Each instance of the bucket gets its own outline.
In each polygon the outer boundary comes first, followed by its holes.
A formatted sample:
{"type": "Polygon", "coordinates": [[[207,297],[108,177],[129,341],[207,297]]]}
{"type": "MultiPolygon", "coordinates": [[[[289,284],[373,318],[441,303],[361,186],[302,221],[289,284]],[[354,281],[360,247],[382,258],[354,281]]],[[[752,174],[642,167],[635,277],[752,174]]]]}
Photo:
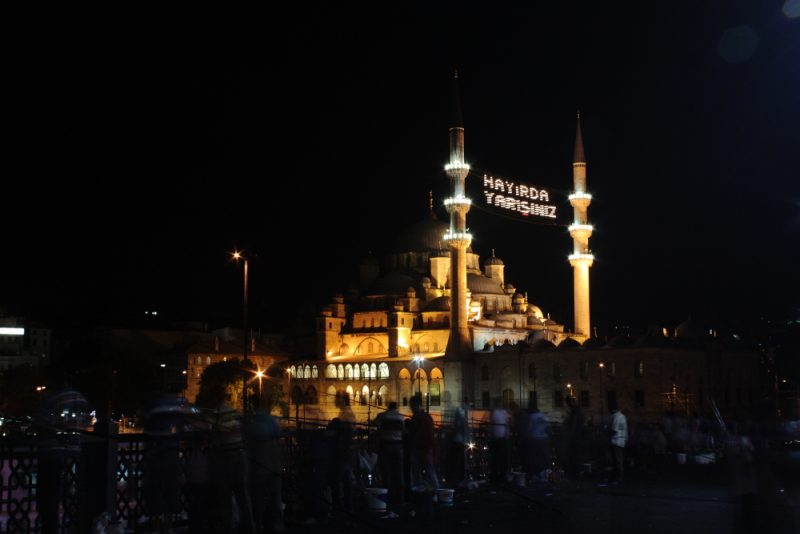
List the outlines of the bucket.
{"type": "Polygon", "coordinates": [[[714,463],[715,459],[715,452],[709,452],[707,453],[701,453],[694,456],[694,462],[699,465],[706,465],[714,463]]]}
{"type": "Polygon", "coordinates": [[[526,473],[524,472],[512,472],[514,483],[517,486],[521,487],[525,487],[526,485],[526,473]]]}
{"type": "Polygon", "coordinates": [[[365,498],[368,510],[375,512],[385,512],[387,507],[388,489],[384,488],[364,488],[365,498]]]}
{"type": "Polygon", "coordinates": [[[445,488],[437,490],[437,495],[438,503],[442,506],[453,506],[454,489],[448,489],[445,488]]]}
{"type": "Polygon", "coordinates": [[[686,464],[687,460],[687,454],[685,453],[676,453],[676,458],[677,464],[682,465],[686,464]]]}

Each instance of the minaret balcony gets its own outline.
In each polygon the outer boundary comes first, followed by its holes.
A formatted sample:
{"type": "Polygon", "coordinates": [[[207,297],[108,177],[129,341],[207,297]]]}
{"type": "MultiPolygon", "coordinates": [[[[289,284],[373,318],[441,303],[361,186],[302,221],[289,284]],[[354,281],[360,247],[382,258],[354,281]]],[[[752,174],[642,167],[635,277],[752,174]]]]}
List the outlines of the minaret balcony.
{"type": "Polygon", "coordinates": [[[573,224],[568,227],[571,237],[582,240],[591,237],[593,230],[593,226],[590,224],[573,224]]]}
{"type": "Polygon", "coordinates": [[[443,235],[443,240],[447,242],[450,246],[459,248],[463,247],[464,248],[468,247],[471,243],[472,239],[472,234],[468,232],[452,232],[448,231],[443,235]]]}
{"type": "Polygon", "coordinates": [[[454,170],[463,170],[470,171],[470,165],[464,162],[455,161],[444,165],[444,170],[447,172],[454,170]]]}
{"type": "Polygon", "coordinates": [[[444,204],[449,214],[455,212],[459,213],[467,213],[470,209],[472,203],[470,199],[466,197],[462,196],[456,196],[444,200],[444,204]]]}
{"type": "Polygon", "coordinates": [[[568,259],[572,267],[585,266],[591,267],[593,263],[594,259],[593,254],[589,253],[575,253],[569,255],[568,259]]]}
{"type": "Polygon", "coordinates": [[[568,196],[570,203],[574,208],[585,209],[591,204],[592,199],[592,195],[588,193],[582,192],[575,192],[568,196]]]}

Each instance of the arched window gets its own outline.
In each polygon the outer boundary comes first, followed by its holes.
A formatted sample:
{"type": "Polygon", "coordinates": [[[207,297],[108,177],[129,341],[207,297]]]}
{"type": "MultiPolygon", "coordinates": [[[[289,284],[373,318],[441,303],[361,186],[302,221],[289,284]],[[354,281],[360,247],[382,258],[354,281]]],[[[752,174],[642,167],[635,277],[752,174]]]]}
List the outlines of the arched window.
{"type": "Polygon", "coordinates": [[[378,367],[378,378],[381,379],[388,379],[389,377],[389,369],[388,364],[384,363],[380,363],[378,367]]]}
{"type": "Polygon", "coordinates": [[[644,368],[644,363],[641,359],[635,363],[635,370],[634,368],[635,377],[639,378],[643,376],[644,368]]]}
{"type": "Polygon", "coordinates": [[[353,379],[353,368],[351,364],[347,364],[345,367],[345,378],[349,380],[353,379]]]}
{"type": "Polygon", "coordinates": [[[370,391],[369,393],[369,389],[366,385],[362,387],[361,394],[361,404],[367,404],[369,401],[370,391]]]}
{"type": "Polygon", "coordinates": [[[357,364],[353,366],[353,378],[357,380],[358,379],[360,378],[360,368],[358,364],[357,364]]]}
{"type": "Polygon", "coordinates": [[[316,365],[313,365],[311,369],[311,378],[318,378],[318,369],[316,365]]]}
{"type": "Polygon", "coordinates": [[[315,405],[318,404],[318,400],[317,393],[316,389],[312,386],[308,386],[306,390],[305,396],[305,400],[307,404],[315,405]]]}
{"type": "Polygon", "coordinates": [[[369,354],[373,354],[374,352],[374,347],[372,342],[369,342],[367,346],[367,353],[369,354]]]}
{"type": "Polygon", "coordinates": [[[309,379],[307,378],[311,378],[311,369],[310,365],[305,365],[304,372],[304,378],[309,379]]]}
{"type": "Polygon", "coordinates": [[[377,399],[377,404],[380,406],[384,406],[387,402],[388,388],[385,384],[379,388],[377,399]]]}
{"type": "Polygon", "coordinates": [[[334,386],[329,386],[327,390],[326,396],[326,400],[325,404],[334,405],[336,405],[337,397],[337,392],[334,386]]]}
{"type": "Polygon", "coordinates": [[[377,366],[374,362],[370,367],[370,375],[369,373],[370,378],[374,379],[377,378],[377,366]]]}
{"type": "Polygon", "coordinates": [[[419,353],[420,352],[420,348],[419,344],[414,344],[413,348],[413,352],[415,353],[419,353]]]}
{"type": "Polygon", "coordinates": [[[399,375],[398,375],[400,380],[410,380],[411,376],[410,377],[410,372],[405,368],[404,368],[400,370],[399,375]]]}
{"type": "Polygon", "coordinates": [[[197,365],[201,365],[202,363],[202,357],[198,355],[196,358],[196,363],[197,365]]]}
{"type": "Polygon", "coordinates": [[[430,348],[428,343],[426,341],[423,346],[423,350],[425,353],[429,352],[429,348],[430,348]]]}
{"type": "Polygon", "coordinates": [[[302,403],[303,399],[303,395],[301,389],[296,385],[292,388],[291,397],[291,402],[296,405],[302,403]]]}
{"type": "Polygon", "coordinates": [[[211,358],[212,357],[208,356],[206,358],[206,365],[211,365],[211,358]]]}
{"type": "Polygon", "coordinates": [[[430,374],[431,380],[439,380],[443,379],[443,375],[441,371],[438,367],[436,367],[432,369],[430,374]]]}
{"type": "Polygon", "coordinates": [[[346,388],[345,395],[345,406],[349,406],[353,397],[353,390],[352,386],[348,385],[346,388]]]}
{"type": "Polygon", "coordinates": [[[481,380],[484,381],[488,381],[489,379],[489,369],[487,364],[483,364],[481,367],[481,380]]]}
{"type": "Polygon", "coordinates": [[[337,374],[336,370],[336,366],[332,364],[330,364],[326,366],[325,371],[325,378],[329,378],[332,379],[336,378],[337,374]]]}
{"type": "Polygon", "coordinates": [[[361,369],[361,375],[363,379],[369,378],[369,366],[366,364],[362,364],[361,369]]]}
{"type": "Polygon", "coordinates": [[[295,366],[294,365],[290,367],[290,375],[292,378],[296,378],[297,376],[297,370],[295,366]]]}
{"type": "Polygon", "coordinates": [[[343,380],[344,378],[344,366],[341,364],[340,363],[337,367],[337,377],[339,380],[343,380]]]}

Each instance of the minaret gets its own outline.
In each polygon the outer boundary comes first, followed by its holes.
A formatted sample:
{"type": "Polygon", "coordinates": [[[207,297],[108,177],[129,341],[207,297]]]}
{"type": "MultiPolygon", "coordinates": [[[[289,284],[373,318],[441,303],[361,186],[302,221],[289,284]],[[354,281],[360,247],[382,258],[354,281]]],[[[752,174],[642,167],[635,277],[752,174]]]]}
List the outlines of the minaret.
{"type": "Polygon", "coordinates": [[[568,258],[573,269],[574,279],[574,332],[580,336],[590,337],[590,306],[589,269],[592,265],[594,258],[590,251],[588,242],[594,227],[588,223],[588,208],[591,203],[592,197],[586,190],[586,164],[580,122],[580,113],[577,113],[577,126],[573,166],[573,175],[574,191],[569,197],[570,202],[574,209],[574,222],[569,227],[570,234],[573,239],[573,252],[568,258]]]}
{"type": "Polygon", "coordinates": [[[470,169],[464,158],[464,130],[457,84],[458,73],[455,72],[453,82],[454,92],[452,114],[450,120],[449,136],[450,158],[444,168],[450,180],[451,188],[451,197],[443,201],[450,216],[450,227],[443,237],[451,249],[451,265],[450,269],[451,289],[451,331],[446,352],[448,358],[459,358],[470,354],[472,346],[468,325],[467,280],[467,249],[470,245],[472,236],[466,229],[466,216],[472,203],[465,193],[465,181],[470,169]]]}

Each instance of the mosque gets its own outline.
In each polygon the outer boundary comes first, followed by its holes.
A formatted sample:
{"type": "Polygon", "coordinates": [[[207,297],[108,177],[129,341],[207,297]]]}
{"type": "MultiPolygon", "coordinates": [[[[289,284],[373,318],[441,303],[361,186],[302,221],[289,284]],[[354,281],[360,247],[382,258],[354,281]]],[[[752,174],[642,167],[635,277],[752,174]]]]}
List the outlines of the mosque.
{"type": "Polygon", "coordinates": [[[316,324],[317,353],[314,359],[289,362],[287,377],[291,409],[302,407],[305,416],[326,419],[348,412],[360,421],[371,419],[392,400],[406,410],[413,395],[419,395],[434,418],[441,420],[455,404],[465,403],[474,408],[475,415],[496,405],[529,407],[535,404],[552,420],[559,420],[566,414],[566,399],[573,398],[590,416],[603,417],[610,402],[616,401],[637,420],[656,419],[666,410],[704,411],[715,398],[723,409],[742,409],[760,402],[762,388],[758,353],[730,343],[710,342],[696,327],[682,324],[671,337],[659,331],[638,340],[623,339],[607,345],[591,337],[589,274],[594,258],[588,246],[593,229],[587,217],[592,198],[587,189],[587,166],[578,114],[573,161],[573,190],[569,197],[574,216],[569,231],[574,245],[568,259],[573,271],[574,316],[572,329],[553,320],[505,278],[505,264],[493,251],[484,259],[473,249],[465,221],[473,201],[466,195],[465,182],[471,169],[465,159],[464,130],[457,93],[449,131],[450,159],[444,169],[450,181],[452,195],[443,202],[450,216],[449,222],[437,220],[431,198],[429,215],[397,236],[392,252],[381,262],[370,254],[360,262],[358,288],[335,296],[322,310],[316,324]]]}

